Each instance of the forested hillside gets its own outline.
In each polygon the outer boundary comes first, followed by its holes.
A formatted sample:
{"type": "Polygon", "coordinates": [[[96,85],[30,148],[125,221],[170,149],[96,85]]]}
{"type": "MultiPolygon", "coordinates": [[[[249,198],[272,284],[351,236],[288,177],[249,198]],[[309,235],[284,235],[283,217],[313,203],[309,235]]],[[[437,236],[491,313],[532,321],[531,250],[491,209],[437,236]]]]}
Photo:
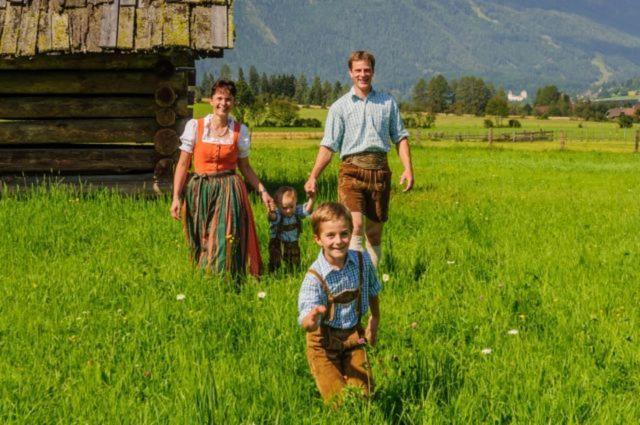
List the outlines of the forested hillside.
{"type": "Polygon", "coordinates": [[[233,67],[255,65],[259,72],[318,75],[324,80],[347,80],[345,59],[350,51],[356,49],[371,49],[379,59],[376,78],[379,85],[406,95],[419,77],[428,78],[439,72],[452,79],[464,75],[476,75],[508,89],[535,91],[536,87],[547,84],[556,84],[564,90],[575,92],[583,91],[592,85],[640,75],[640,30],[631,23],[640,21],[640,13],[633,0],[622,0],[614,4],[599,0],[570,1],[532,0],[452,0],[445,2],[433,0],[259,0],[238,0],[235,7],[236,49],[225,53],[225,60],[199,61],[198,66],[200,76],[206,70],[217,69],[224,61],[233,67]]]}

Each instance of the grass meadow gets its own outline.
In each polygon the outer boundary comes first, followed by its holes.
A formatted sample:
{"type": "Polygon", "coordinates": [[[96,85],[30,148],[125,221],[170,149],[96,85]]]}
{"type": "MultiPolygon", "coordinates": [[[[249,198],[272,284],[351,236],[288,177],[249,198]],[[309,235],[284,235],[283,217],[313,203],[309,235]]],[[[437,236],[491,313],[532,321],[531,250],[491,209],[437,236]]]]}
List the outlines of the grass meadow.
{"type": "MultiPolygon", "coordinates": [[[[633,128],[621,129],[616,122],[598,122],[562,117],[546,119],[541,119],[534,117],[523,117],[516,116],[502,119],[503,128],[494,128],[495,136],[505,133],[510,134],[515,131],[554,131],[556,140],[559,140],[561,133],[564,133],[569,141],[580,142],[579,150],[603,149],[608,151],[607,144],[613,141],[632,149],[636,133],[640,129],[640,125],[634,124],[633,128]],[[505,127],[510,119],[517,119],[520,123],[522,128],[511,128],[505,127]]],[[[488,131],[484,126],[484,120],[488,118],[495,122],[495,116],[479,117],[471,115],[438,114],[433,128],[418,130],[413,129],[414,141],[417,137],[425,141],[429,139],[429,133],[436,133],[448,135],[486,135],[488,131]]],[[[306,119],[313,118],[317,119],[324,125],[328,109],[316,107],[304,107],[299,109],[299,116],[306,119]]],[[[264,127],[257,127],[252,131],[263,132],[309,132],[323,131],[318,129],[295,127],[284,128],[264,127]]],[[[200,103],[194,106],[194,116],[201,117],[210,112],[210,104],[200,103]]]]}
{"type": "MultiPolygon", "coordinates": [[[[60,186],[2,193],[0,207],[0,424],[68,423],[363,424],[402,423],[637,423],[640,418],[640,350],[640,312],[636,306],[640,295],[640,156],[622,153],[559,151],[555,145],[531,150],[481,147],[473,144],[438,143],[417,145],[413,150],[417,183],[414,191],[403,195],[395,183],[380,272],[389,276],[381,296],[382,316],[378,347],[369,350],[378,390],[371,402],[348,396],[342,409],[333,411],[322,406],[305,358],[303,332],[296,323],[297,294],[304,271],[266,276],[261,281],[249,280],[238,292],[216,276],[207,276],[191,267],[180,224],[169,217],[169,199],[128,198],[106,190],[80,193],[60,186]]],[[[252,164],[271,190],[286,182],[301,189],[316,153],[317,141],[258,142],[252,149],[252,164]]],[[[335,160],[319,184],[320,200],[335,199],[337,167],[335,160]]],[[[310,264],[318,253],[307,222],[302,238],[303,264],[310,264]]],[[[268,234],[264,208],[252,197],[265,257],[268,234]]],[[[391,154],[395,182],[401,171],[396,154],[391,154]]]]}

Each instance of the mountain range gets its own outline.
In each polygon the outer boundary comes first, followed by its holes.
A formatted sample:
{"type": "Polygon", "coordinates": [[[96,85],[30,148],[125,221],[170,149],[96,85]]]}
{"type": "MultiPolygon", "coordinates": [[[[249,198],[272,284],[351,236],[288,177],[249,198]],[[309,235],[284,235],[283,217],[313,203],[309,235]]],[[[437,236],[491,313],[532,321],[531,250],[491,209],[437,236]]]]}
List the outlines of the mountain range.
{"type": "Polygon", "coordinates": [[[352,50],[368,49],[377,56],[375,83],[403,97],[420,77],[427,79],[439,73],[450,79],[466,75],[478,76],[496,85],[519,92],[522,88],[532,92],[541,85],[554,84],[571,94],[593,89],[606,82],[640,76],[640,9],[636,0],[464,0],[237,0],[234,4],[236,42],[234,50],[225,51],[224,59],[205,59],[197,62],[198,76],[202,76],[205,71],[216,72],[224,62],[233,68],[255,66],[259,72],[305,74],[308,79],[316,74],[324,80],[348,82],[346,59],[352,50]]]}

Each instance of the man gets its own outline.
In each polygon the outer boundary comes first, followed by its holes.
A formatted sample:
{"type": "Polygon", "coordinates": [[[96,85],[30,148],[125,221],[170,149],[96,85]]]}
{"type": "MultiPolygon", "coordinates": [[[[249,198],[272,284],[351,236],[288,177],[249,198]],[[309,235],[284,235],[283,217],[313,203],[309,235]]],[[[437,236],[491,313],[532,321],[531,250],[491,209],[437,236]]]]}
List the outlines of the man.
{"type": "Polygon", "coordinates": [[[363,251],[363,236],[366,235],[366,247],[376,267],[381,255],[381,242],[383,227],[388,218],[388,212],[391,178],[391,174],[387,160],[387,152],[395,145],[404,169],[400,179],[406,193],[412,188],[414,181],[408,137],[408,133],[404,128],[396,101],[390,95],[374,90],[372,84],[375,67],[375,58],[371,53],[364,51],[356,51],[351,54],[349,60],[349,74],[353,84],[352,89],[332,105],[327,116],[324,136],[313,168],[304,190],[309,194],[315,194],[317,179],[330,162],[334,153],[338,153],[342,161],[338,179],[338,190],[339,200],[351,211],[354,227],[350,248],[363,251]]]}

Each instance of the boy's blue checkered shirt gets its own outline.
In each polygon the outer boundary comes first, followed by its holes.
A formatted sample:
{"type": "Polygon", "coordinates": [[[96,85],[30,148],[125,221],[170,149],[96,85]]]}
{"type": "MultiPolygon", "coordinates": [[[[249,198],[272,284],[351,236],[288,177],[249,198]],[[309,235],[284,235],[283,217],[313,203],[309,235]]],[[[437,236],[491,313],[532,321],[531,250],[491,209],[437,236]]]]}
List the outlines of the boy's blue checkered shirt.
{"type": "MultiPolygon", "coordinates": [[[[297,220],[301,221],[310,215],[311,213],[305,209],[304,205],[301,204],[296,206],[294,214],[289,217],[284,216],[279,209],[276,210],[275,215],[276,216],[274,221],[269,220],[270,226],[270,238],[272,239],[276,237],[278,228],[280,224],[285,225],[293,224],[297,220]]],[[[287,242],[293,242],[298,241],[300,235],[297,229],[293,229],[288,231],[283,231],[280,235],[280,240],[287,242]]]]}
{"type": "MultiPolygon", "coordinates": [[[[358,286],[359,276],[358,256],[356,251],[349,250],[345,264],[341,269],[336,269],[329,264],[321,251],[316,260],[311,267],[325,279],[330,290],[335,296],[347,290],[356,290],[358,286]]],[[[298,322],[302,325],[302,320],[315,307],[321,305],[328,306],[328,300],[320,282],[312,274],[307,273],[302,283],[298,301],[298,322]]],[[[368,253],[363,252],[364,267],[363,274],[363,287],[361,291],[363,315],[369,310],[369,298],[377,295],[382,288],[368,253]]],[[[334,305],[335,312],[333,322],[323,318],[322,324],[335,328],[347,329],[354,327],[358,323],[357,306],[356,300],[346,305],[334,305]]]]}
{"type": "Polygon", "coordinates": [[[348,155],[365,152],[389,152],[392,143],[396,144],[409,135],[403,124],[397,103],[393,97],[388,94],[372,89],[365,99],[358,98],[353,87],[350,91],[332,104],[328,112],[323,139],[321,145],[339,153],[341,159],[348,155]]]}

